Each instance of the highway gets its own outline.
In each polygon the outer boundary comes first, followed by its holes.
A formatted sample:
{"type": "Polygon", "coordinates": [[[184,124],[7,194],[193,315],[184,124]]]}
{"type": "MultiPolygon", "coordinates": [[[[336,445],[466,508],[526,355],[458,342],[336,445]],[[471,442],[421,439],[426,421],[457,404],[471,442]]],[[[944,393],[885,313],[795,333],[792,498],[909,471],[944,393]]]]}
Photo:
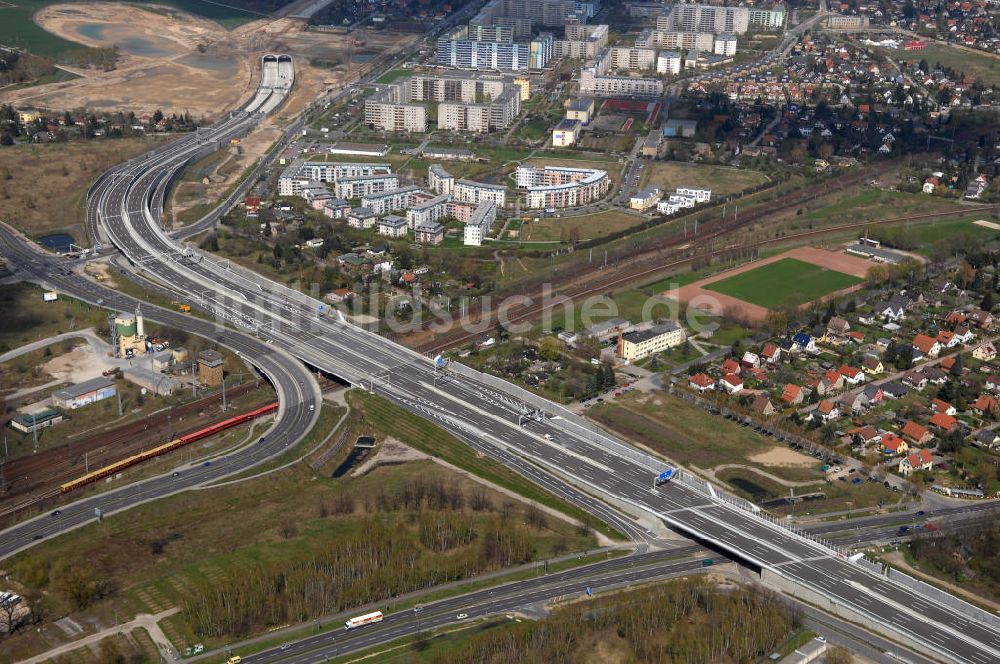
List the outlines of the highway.
{"type": "MultiPolygon", "coordinates": [[[[88,211],[124,255],[158,281],[192,298],[191,304],[217,315],[221,321],[262,338],[312,366],[374,391],[416,414],[431,419],[477,449],[578,503],[589,501],[589,509],[633,537],[645,538],[641,529],[586,493],[606,496],[639,512],[652,514],[676,528],[825,597],[876,625],[896,632],[949,660],[989,664],[1000,659],[1000,626],[962,615],[843,558],[844,553],[781,527],[699,481],[673,481],[654,490],[651,482],[664,463],[619,441],[555,406],[458,365],[438,371],[429,359],[321,310],[319,301],[180,244],[162,232],[154,201],[161,176],[204,146],[189,139],[123,165],[92,194],[88,211]],[[556,476],[571,481],[578,489],[570,488],[556,476]]],[[[201,140],[224,142],[258,116],[238,114],[202,132],[201,140]]]]}
{"type": "Polygon", "coordinates": [[[315,424],[320,412],[315,406],[321,399],[318,387],[306,367],[290,356],[252,337],[217,325],[209,321],[145,303],[84,278],[72,271],[70,261],[42,251],[6,225],[0,224],[0,252],[7,258],[10,268],[25,281],[31,281],[90,303],[116,311],[132,312],[141,304],[143,314],[148,320],[184,330],[214,341],[251,361],[274,386],[281,404],[274,423],[257,442],[214,460],[209,464],[198,463],[182,466],[169,473],[61,506],[59,516],[41,515],[4,530],[0,537],[0,558],[8,557],[42,540],[87,524],[95,520],[95,508],[106,515],[192,488],[204,485],[248,469],[276,455],[308,433],[315,424]]]}
{"type": "MultiPolygon", "coordinates": [[[[938,654],[941,660],[988,664],[1000,660],[1000,627],[983,616],[961,614],[844,558],[845,552],[778,525],[742,503],[685,474],[655,489],[652,482],[665,463],[625,444],[561,408],[503,382],[458,365],[439,369],[427,358],[320,309],[320,301],[183,245],[161,231],[157,200],[164,173],[170,173],[209,146],[218,146],[251,127],[260,114],[239,112],[193,137],[183,139],[113,169],[95,185],[88,202],[88,216],[128,259],[150,277],[184,295],[191,304],[218,317],[220,323],[259,338],[253,354],[280,349],[314,367],[375,392],[410,411],[434,421],[480,451],[589,510],[637,540],[648,539],[648,532],[594,496],[604,496],[635,513],[650,515],[741,560],[824,597],[854,615],[938,654]]],[[[25,523],[0,535],[0,555],[10,548],[9,539],[28,543],[35,534],[49,535],[60,530],[58,519],[25,523]]],[[[173,492],[173,486],[139,484],[134,499],[147,499],[173,492]]]]}

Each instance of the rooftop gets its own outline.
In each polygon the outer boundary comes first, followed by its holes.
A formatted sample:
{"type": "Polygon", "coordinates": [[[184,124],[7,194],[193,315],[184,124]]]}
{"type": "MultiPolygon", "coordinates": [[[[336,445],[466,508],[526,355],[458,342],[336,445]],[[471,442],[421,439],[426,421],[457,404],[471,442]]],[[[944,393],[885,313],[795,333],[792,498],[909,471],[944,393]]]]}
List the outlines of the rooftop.
{"type": "Polygon", "coordinates": [[[622,335],[623,339],[636,344],[652,339],[661,335],[673,332],[679,329],[679,324],[674,321],[667,321],[669,322],[654,326],[645,330],[628,332],[622,335]]]}
{"type": "Polygon", "coordinates": [[[61,400],[73,399],[97,390],[113,386],[115,382],[108,377],[100,376],[53,392],[54,397],[61,400]]]}

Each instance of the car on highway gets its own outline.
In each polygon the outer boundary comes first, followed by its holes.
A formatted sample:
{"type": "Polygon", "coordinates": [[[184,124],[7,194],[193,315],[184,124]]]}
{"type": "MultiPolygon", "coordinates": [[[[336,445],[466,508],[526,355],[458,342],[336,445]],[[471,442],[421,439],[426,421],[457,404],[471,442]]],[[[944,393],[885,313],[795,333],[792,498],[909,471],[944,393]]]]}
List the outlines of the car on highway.
{"type": "Polygon", "coordinates": [[[469,616],[465,613],[461,613],[456,616],[457,621],[458,620],[462,620],[467,618],[469,616]]]}
{"type": "Polygon", "coordinates": [[[546,440],[552,440],[553,438],[551,434],[547,433],[543,435],[546,440]]]}
{"type": "Polygon", "coordinates": [[[283,651],[290,649],[291,645],[290,643],[285,643],[280,646],[280,650],[283,651]]]}
{"type": "Polygon", "coordinates": [[[413,612],[416,613],[423,611],[423,607],[422,605],[418,605],[413,608],[413,612]]]}
{"type": "Polygon", "coordinates": [[[61,514],[61,510],[57,509],[51,513],[51,516],[55,517],[60,515],[61,514]]]}
{"type": "Polygon", "coordinates": [[[927,513],[923,510],[919,510],[916,514],[918,516],[923,516],[927,513]]]}

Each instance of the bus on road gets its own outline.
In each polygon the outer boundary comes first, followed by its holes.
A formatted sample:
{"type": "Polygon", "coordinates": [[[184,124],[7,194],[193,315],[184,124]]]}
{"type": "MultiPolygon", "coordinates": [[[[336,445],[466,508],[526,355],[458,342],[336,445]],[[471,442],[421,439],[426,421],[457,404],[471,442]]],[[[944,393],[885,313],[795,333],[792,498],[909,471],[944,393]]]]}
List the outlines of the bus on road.
{"type": "Polygon", "coordinates": [[[377,611],[349,619],[345,623],[345,627],[347,630],[382,621],[384,617],[382,611],[377,611]]]}

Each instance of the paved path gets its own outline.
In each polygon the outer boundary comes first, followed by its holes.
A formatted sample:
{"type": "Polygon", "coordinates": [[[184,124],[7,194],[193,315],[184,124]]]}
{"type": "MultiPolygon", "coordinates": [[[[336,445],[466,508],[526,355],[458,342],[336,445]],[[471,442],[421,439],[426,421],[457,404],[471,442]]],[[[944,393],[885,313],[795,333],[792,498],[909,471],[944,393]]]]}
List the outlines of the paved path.
{"type": "Polygon", "coordinates": [[[698,473],[709,476],[718,483],[724,483],[716,477],[718,472],[728,469],[737,469],[749,471],[755,473],[786,487],[810,487],[820,484],[825,484],[826,480],[822,478],[806,481],[794,481],[785,479],[772,474],[769,472],[760,468],[744,464],[723,464],[708,470],[701,469],[691,465],[698,473]]]}
{"type": "Polygon", "coordinates": [[[70,652],[87,646],[96,644],[105,638],[121,633],[127,633],[138,628],[145,629],[168,662],[173,659],[174,648],[158,625],[159,621],[180,611],[179,607],[174,607],[156,614],[139,614],[132,621],[102,630],[84,638],[70,642],[24,661],[20,664],[40,664],[70,652]]]}
{"type": "Polygon", "coordinates": [[[111,349],[109,344],[96,335],[93,328],[87,328],[81,330],[54,335],[16,348],[0,355],[0,363],[7,362],[15,358],[30,352],[41,349],[64,340],[78,338],[83,338],[89,343],[98,355],[111,349]]]}

